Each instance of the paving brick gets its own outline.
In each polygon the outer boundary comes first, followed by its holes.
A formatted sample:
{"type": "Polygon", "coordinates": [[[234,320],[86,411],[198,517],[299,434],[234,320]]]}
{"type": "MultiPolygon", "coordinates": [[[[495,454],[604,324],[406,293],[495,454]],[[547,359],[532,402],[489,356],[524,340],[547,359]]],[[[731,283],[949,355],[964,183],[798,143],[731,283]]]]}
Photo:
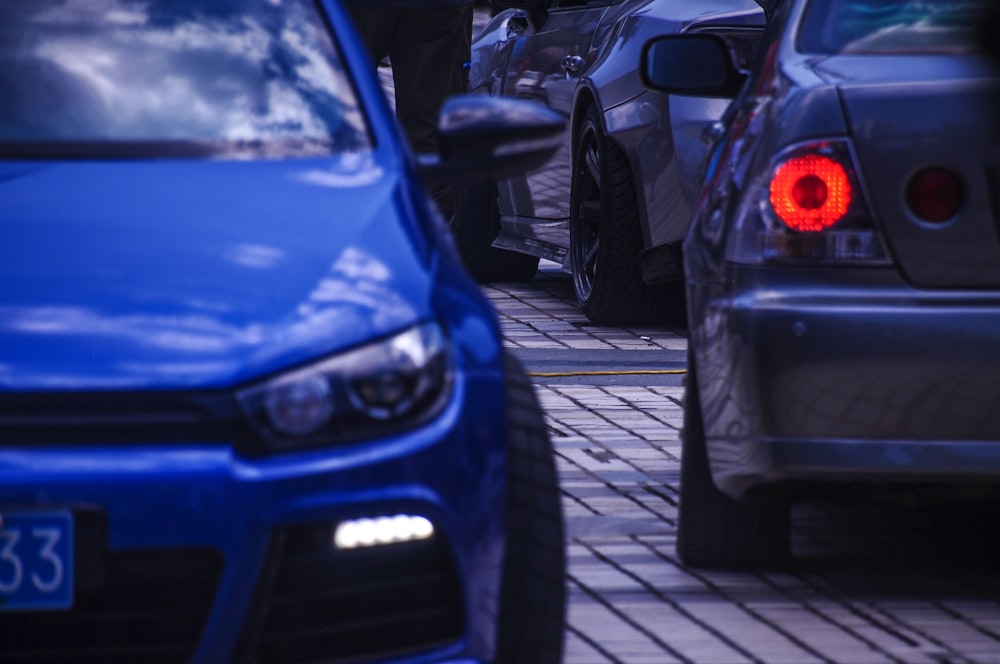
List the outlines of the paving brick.
{"type": "MultiPolygon", "coordinates": [[[[784,570],[756,573],[688,569],[675,554],[683,386],[594,385],[551,379],[534,382],[557,454],[567,535],[569,605],[565,664],[668,664],[679,661],[695,664],[810,664],[951,663],[1000,664],[1000,583],[991,569],[964,579],[954,570],[955,581],[935,568],[877,574],[865,560],[843,557],[836,535],[858,517],[812,506],[796,507],[792,538],[803,564],[784,570]]],[[[542,260],[540,273],[530,285],[499,284],[483,288],[500,312],[508,347],[568,349],[613,348],[646,353],[652,347],[684,352],[687,343],[682,331],[647,328],[607,328],[588,324],[575,305],[567,277],[553,264],[542,260]]],[[[887,521],[866,530],[876,552],[880,541],[889,543],[904,524],[887,521]]]]}

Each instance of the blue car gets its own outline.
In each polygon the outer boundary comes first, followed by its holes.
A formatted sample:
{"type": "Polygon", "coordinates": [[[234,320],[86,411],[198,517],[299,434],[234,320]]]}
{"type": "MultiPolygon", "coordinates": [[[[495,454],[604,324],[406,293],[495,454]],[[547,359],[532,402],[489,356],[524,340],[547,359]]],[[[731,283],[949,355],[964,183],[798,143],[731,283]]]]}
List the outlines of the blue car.
{"type": "Polygon", "coordinates": [[[532,104],[458,97],[441,114],[442,154],[417,162],[405,147],[389,105],[342,6],[332,0],[4,0],[0,7],[0,662],[558,662],[565,604],[562,523],[552,450],[534,391],[522,368],[504,351],[494,310],[461,266],[446,226],[424,193],[424,185],[532,168],[551,154],[563,130],[561,118],[532,104]]]}

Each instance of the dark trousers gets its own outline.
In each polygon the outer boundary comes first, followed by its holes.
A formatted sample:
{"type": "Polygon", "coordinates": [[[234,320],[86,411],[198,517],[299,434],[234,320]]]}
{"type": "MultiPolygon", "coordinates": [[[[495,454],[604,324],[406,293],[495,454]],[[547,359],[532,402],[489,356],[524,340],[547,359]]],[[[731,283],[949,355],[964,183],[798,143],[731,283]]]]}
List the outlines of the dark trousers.
{"type": "Polygon", "coordinates": [[[470,56],[473,10],[471,5],[433,9],[366,6],[367,0],[357,0],[349,6],[355,22],[377,65],[388,56],[392,67],[397,116],[414,152],[428,153],[437,151],[437,121],[442,104],[448,96],[466,93],[469,76],[463,66],[470,56]]]}

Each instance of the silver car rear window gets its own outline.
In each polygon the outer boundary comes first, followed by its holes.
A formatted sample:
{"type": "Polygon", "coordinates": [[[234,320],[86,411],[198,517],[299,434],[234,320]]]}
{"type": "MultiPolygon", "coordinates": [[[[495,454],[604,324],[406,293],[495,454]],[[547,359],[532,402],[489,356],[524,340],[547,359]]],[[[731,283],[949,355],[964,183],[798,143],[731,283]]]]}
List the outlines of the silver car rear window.
{"type": "Polygon", "coordinates": [[[975,27],[983,12],[983,2],[976,0],[813,0],[807,9],[799,34],[798,50],[808,53],[836,54],[845,53],[870,54],[922,54],[975,52],[977,48],[975,27]]]}
{"type": "Polygon", "coordinates": [[[362,151],[370,147],[368,130],[356,95],[321,10],[310,0],[3,0],[0,4],[0,156],[27,154],[82,156],[164,156],[192,154],[249,154],[256,156],[362,151]]]}

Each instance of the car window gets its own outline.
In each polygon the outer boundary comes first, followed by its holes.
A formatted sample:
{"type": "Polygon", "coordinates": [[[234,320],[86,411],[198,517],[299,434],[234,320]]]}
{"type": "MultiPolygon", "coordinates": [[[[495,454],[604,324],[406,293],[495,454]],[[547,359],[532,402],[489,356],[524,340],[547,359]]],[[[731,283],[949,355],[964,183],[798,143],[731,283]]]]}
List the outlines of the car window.
{"type": "Polygon", "coordinates": [[[809,53],[919,54],[967,52],[975,48],[975,24],[982,11],[982,4],[974,0],[813,0],[807,9],[798,44],[799,50],[809,53]]]}
{"type": "Polygon", "coordinates": [[[2,0],[0,12],[0,155],[159,156],[195,154],[278,156],[366,150],[371,144],[358,100],[321,12],[312,0],[262,0],[199,2],[188,0],[2,0]]]}

